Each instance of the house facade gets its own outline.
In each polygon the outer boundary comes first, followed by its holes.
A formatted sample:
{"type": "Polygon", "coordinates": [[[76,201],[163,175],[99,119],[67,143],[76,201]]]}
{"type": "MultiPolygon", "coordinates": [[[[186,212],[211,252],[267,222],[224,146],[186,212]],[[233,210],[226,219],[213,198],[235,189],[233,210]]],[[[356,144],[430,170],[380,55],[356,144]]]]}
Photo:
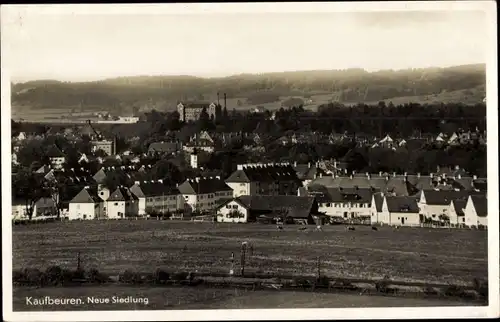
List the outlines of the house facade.
{"type": "Polygon", "coordinates": [[[188,122],[195,121],[199,120],[201,114],[204,108],[211,119],[215,119],[216,115],[216,103],[200,102],[183,102],[185,103],[180,102],[177,106],[177,110],[180,116],[180,121],[184,122],[188,122]]]}
{"type": "Polygon", "coordinates": [[[484,195],[471,195],[468,199],[464,211],[465,221],[465,225],[469,227],[473,228],[488,227],[488,210],[487,197],[484,195]]]}
{"type": "Polygon", "coordinates": [[[105,218],[110,219],[122,219],[134,217],[137,217],[139,213],[139,199],[127,188],[122,186],[117,188],[114,192],[112,192],[106,202],[106,211],[105,218]]]}
{"type": "Polygon", "coordinates": [[[68,220],[89,220],[98,219],[102,217],[103,209],[104,206],[102,201],[97,195],[97,191],[88,187],[84,187],[69,203],[69,208],[67,216],[68,220]]]}
{"type": "Polygon", "coordinates": [[[222,202],[232,198],[233,192],[231,188],[219,177],[202,178],[198,177],[196,178],[187,180],[178,186],[178,190],[182,195],[184,199],[184,210],[187,212],[205,212],[213,210],[222,202]]]}
{"type": "Polygon", "coordinates": [[[152,182],[144,181],[142,182],[138,181],[129,189],[138,199],[138,216],[145,216],[149,214],[157,214],[172,213],[184,210],[184,199],[177,188],[165,184],[160,180],[152,182]]]}
{"type": "MultiPolygon", "coordinates": [[[[322,198],[318,199],[319,211],[324,213],[328,216],[343,220],[364,219],[368,220],[371,216],[372,190],[365,188],[355,188],[351,189],[337,188],[322,188],[323,191],[322,198]]],[[[310,188],[311,194],[314,194],[314,191],[319,188],[310,188]]]]}
{"type": "Polygon", "coordinates": [[[420,226],[421,222],[417,201],[415,198],[406,196],[385,196],[382,205],[382,211],[379,213],[377,223],[395,226],[420,226]]]}

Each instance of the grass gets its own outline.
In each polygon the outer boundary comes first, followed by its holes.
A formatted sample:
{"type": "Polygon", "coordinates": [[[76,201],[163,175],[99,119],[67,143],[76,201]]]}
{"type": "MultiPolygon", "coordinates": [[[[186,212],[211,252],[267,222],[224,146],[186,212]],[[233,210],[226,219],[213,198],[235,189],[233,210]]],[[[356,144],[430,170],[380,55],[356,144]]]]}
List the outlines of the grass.
{"type": "Polygon", "coordinates": [[[469,285],[474,277],[483,278],[487,277],[487,233],[483,231],[452,230],[413,228],[394,229],[385,226],[375,232],[369,227],[360,227],[355,231],[346,231],[342,226],[325,226],[322,232],[315,232],[312,227],[306,231],[298,231],[298,226],[285,226],[284,231],[277,231],[274,225],[198,223],[148,220],[144,221],[100,221],[51,223],[40,226],[13,226],[13,269],[35,267],[43,270],[53,265],[74,269],[77,264],[77,252],[81,253],[83,269],[97,268],[100,272],[117,275],[127,269],[138,272],[154,272],[158,267],[170,271],[189,271],[225,273],[229,271],[231,253],[235,254],[235,270],[239,271],[239,258],[241,242],[248,241],[253,245],[253,254],[248,254],[245,271],[289,275],[315,275],[317,271],[317,257],[321,258],[321,274],[331,277],[372,278],[382,278],[387,275],[395,280],[404,281],[469,285]]]}

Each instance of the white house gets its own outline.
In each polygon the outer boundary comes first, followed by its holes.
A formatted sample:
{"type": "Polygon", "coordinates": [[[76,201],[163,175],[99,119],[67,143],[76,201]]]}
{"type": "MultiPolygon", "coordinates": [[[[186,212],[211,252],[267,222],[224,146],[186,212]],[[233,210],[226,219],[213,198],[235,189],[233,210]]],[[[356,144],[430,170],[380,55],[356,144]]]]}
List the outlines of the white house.
{"type": "Polygon", "coordinates": [[[83,162],[84,162],[88,163],[89,161],[87,156],[85,155],[87,154],[81,154],[78,160],[78,162],[79,164],[83,162]]]}
{"type": "Polygon", "coordinates": [[[454,200],[465,200],[469,197],[469,192],[465,191],[445,190],[429,190],[425,189],[421,191],[420,196],[418,203],[419,208],[422,215],[435,221],[438,221],[441,215],[449,216],[448,212],[450,203],[454,200]]]}
{"type": "Polygon", "coordinates": [[[184,199],[185,207],[184,211],[193,212],[201,212],[213,210],[221,203],[229,199],[232,199],[233,191],[220,177],[200,178],[199,177],[194,179],[188,179],[177,187],[184,199]]]}
{"type": "MultiPolygon", "coordinates": [[[[357,218],[362,218],[366,219],[371,218],[371,213],[372,193],[371,189],[365,188],[321,188],[322,192],[322,197],[317,196],[319,211],[324,213],[328,216],[335,217],[345,220],[349,220],[357,218]]],[[[311,195],[316,195],[320,187],[311,187],[310,192],[311,195]]]]}
{"type": "Polygon", "coordinates": [[[466,220],[464,212],[467,202],[466,200],[454,200],[450,202],[448,214],[449,219],[451,227],[462,227],[466,225],[465,220],[466,220]]]}
{"type": "Polygon", "coordinates": [[[143,216],[154,213],[172,213],[178,211],[184,210],[184,198],[176,188],[163,183],[162,180],[155,181],[143,181],[145,182],[136,181],[134,185],[129,189],[138,199],[138,215],[143,216]]]}
{"type": "Polygon", "coordinates": [[[249,209],[238,199],[234,199],[220,206],[217,210],[217,222],[243,223],[248,222],[249,209]]]}
{"type": "Polygon", "coordinates": [[[382,213],[382,206],[384,201],[384,197],[383,193],[374,193],[372,197],[370,212],[371,212],[371,224],[383,223],[382,217],[381,219],[380,216],[382,213]]]}
{"type": "Polygon", "coordinates": [[[122,219],[130,217],[137,217],[139,214],[139,201],[138,197],[133,194],[128,188],[122,186],[117,188],[114,192],[112,192],[106,202],[106,219],[122,219]]]}
{"type": "Polygon", "coordinates": [[[101,199],[97,196],[97,191],[88,187],[84,187],[69,203],[69,208],[67,216],[69,220],[88,220],[97,219],[101,218],[103,209],[103,203],[101,199]]]}
{"type": "Polygon", "coordinates": [[[474,228],[481,227],[479,226],[487,227],[488,225],[487,217],[488,213],[488,208],[487,199],[486,195],[471,195],[468,199],[464,210],[465,222],[466,226],[474,228]]]}
{"type": "Polygon", "coordinates": [[[378,223],[397,226],[420,226],[420,216],[417,201],[415,197],[403,196],[385,196],[382,206],[382,210],[378,217],[378,223]]]}

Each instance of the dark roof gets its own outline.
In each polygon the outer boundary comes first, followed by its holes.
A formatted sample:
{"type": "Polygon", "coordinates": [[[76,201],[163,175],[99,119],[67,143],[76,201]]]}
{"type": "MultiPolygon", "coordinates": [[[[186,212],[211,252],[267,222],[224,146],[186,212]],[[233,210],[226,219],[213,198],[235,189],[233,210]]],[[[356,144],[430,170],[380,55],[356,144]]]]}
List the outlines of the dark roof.
{"type": "Polygon", "coordinates": [[[368,188],[331,188],[327,190],[332,202],[348,202],[367,203],[371,203],[373,193],[372,189],[368,188]]]}
{"type": "Polygon", "coordinates": [[[139,182],[139,184],[134,184],[130,189],[132,193],[139,197],[153,197],[167,195],[175,195],[180,194],[179,190],[173,186],[169,184],[165,183],[157,182],[152,183],[151,181],[147,182],[139,182]]]}
{"type": "Polygon", "coordinates": [[[151,143],[149,147],[148,152],[172,153],[178,151],[178,144],[175,142],[153,142],[155,143],[151,143]]]}
{"type": "Polygon", "coordinates": [[[477,216],[482,217],[486,217],[488,213],[488,206],[487,199],[486,195],[472,195],[471,198],[474,207],[476,211],[477,216]]]}
{"type": "Polygon", "coordinates": [[[49,149],[46,154],[49,157],[64,157],[64,155],[60,149],[55,145],[52,145],[49,149]]]}
{"type": "Polygon", "coordinates": [[[221,191],[230,191],[232,190],[223,180],[215,178],[209,179],[211,178],[201,178],[197,179],[189,179],[184,182],[180,185],[179,184],[178,190],[183,194],[202,194],[213,193],[221,191]]]}
{"type": "Polygon", "coordinates": [[[107,200],[108,201],[125,201],[136,200],[137,198],[128,188],[122,187],[118,187],[113,193],[112,192],[107,200]]]}
{"type": "Polygon", "coordinates": [[[94,189],[88,188],[84,188],[69,202],[72,203],[95,203],[103,201],[97,196],[97,191],[94,189]]]}
{"type": "Polygon", "coordinates": [[[477,189],[481,191],[487,191],[487,183],[486,179],[480,179],[476,180],[472,180],[474,181],[472,182],[475,189],[477,189]]]}
{"type": "Polygon", "coordinates": [[[385,199],[387,203],[388,211],[391,212],[398,212],[415,213],[419,213],[419,209],[417,201],[414,197],[402,196],[386,196],[385,199]]]}
{"type": "Polygon", "coordinates": [[[464,216],[464,210],[466,206],[466,200],[453,200],[452,203],[454,208],[457,215],[458,216],[464,216]]]}
{"type": "Polygon", "coordinates": [[[292,166],[288,165],[257,165],[253,166],[246,166],[241,170],[237,170],[230,175],[226,180],[226,182],[267,182],[284,181],[288,181],[292,180],[297,181],[299,180],[295,171],[292,166]]]}
{"type": "Polygon", "coordinates": [[[315,179],[315,175],[320,175],[318,174],[326,175],[326,172],[320,168],[316,167],[316,165],[304,164],[299,164],[293,167],[296,172],[297,176],[300,180],[311,180],[315,179]]]}
{"type": "Polygon", "coordinates": [[[425,196],[426,204],[431,205],[449,205],[451,201],[456,200],[465,200],[469,197],[469,192],[465,191],[443,190],[423,190],[424,196],[425,196]]]}
{"type": "Polygon", "coordinates": [[[381,213],[383,204],[384,199],[383,195],[380,193],[375,193],[373,196],[373,198],[375,203],[376,211],[381,213]]]}
{"type": "Polygon", "coordinates": [[[315,198],[318,203],[326,203],[331,202],[331,198],[326,187],[322,186],[314,185],[308,187],[308,192],[309,196],[311,196],[315,198]]]}
{"type": "Polygon", "coordinates": [[[280,210],[284,208],[288,210],[288,216],[298,218],[306,217],[311,213],[315,201],[315,197],[305,196],[306,197],[298,196],[273,196],[255,195],[253,196],[241,196],[235,199],[236,201],[240,203],[246,208],[252,211],[273,211],[280,210]]]}

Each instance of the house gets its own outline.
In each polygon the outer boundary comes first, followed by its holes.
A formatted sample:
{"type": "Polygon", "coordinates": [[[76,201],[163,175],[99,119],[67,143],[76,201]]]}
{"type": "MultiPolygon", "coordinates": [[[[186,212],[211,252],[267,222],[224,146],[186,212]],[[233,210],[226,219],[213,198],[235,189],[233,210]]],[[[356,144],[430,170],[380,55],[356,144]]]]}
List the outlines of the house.
{"type": "Polygon", "coordinates": [[[323,192],[318,200],[319,211],[330,217],[335,217],[338,219],[346,220],[357,219],[367,219],[371,217],[371,206],[373,191],[369,188],[361,188],[357,187],[351,188],[340,188],[310,187],[310,195],[315,195],[319,191],[323,192]]]}
{"type": "Polygon", "coordinates": [[[421,221],[417,201],[414,197],[404,196],[384,196],[382,207],[382,211],[378,215],[377,223],[395,226],[420,226],[421,221]]]}
{"type": "Polygon", "coordinates": [[[53,168],[58,169],[62,168],[64,163],[65,163],[65,156],[62,152],[57,146],[53,145],[54,146],[51,146],[46,154],[50,161],[50,163],[53,168]]]}
{"type": "Polygon", "coordinates": [[[184,210],[184,199],[178,189],[167,184],[164,184],[162,180],[156,181],[136,181],[134,185],[129,189],[138,199],[138,216],[144,216],[148,214],[167,213],[172,213],[178,211],[184,210]]]}
{"type": "Polygon", "coordinates": [[[87,158],[86,154],[82,153],[79,158],[78,161],[79,164],[84,163],[88,163],[89,161],[88,156],[87,158]]]}
{"type": "Polygon", "coordinates": [[[301,181],[298,179],[297,174],[291,165],[283,163],[274,164],[243,164],[237,166],[237,170],[230,175],[226,180],[227,185],[234,191],[233,196],[235,198],[242,195],[295,195],[298,189],[301,185],[301,181]]]}
{"type": "Polygon", "coordinates": [[[487,195],[471,195],[468,199],[464,211],[465,221],[465,225],[472,228],[486,228],[488,225],[488,210],[487,195]]]}
{"type": "Polygon", "coordinates": [[[371,225],[375,224],[380,223],[380,221],[379,217],[382,212],[382,208],[384,201],[384,197],[383,193],[378,192],[373,194],[371,204],[371,225]]]}
{"type": "Polygon", "coordinates": [[[466,206],[467,202],[467,200],[452,200],[450,203],[449,207],[448,216],[451,228],[452,227],[463,227],[466,225],[465,220],[465,215],[464,210],[466,206]]]}
{"type": "Polygon", "coordinates": [[[17,136],[13,137],[18,141],[22,141],[26,139],[27,138],[27,134],[24,132],[20,132],[17,136]]]}
{"type": "Polygon", "coordinates": [[[148,149],[148,154],[151,155],[158,155],[173,154],[177,153],[180,149],[179,143],[175,142],[168,142],[160,141],[162,142],[157,142],[151,143],[148,149]]]}
{"type": "Polygon", "coordinates": [[[179,102],[177,106],[177,110],[179,114],[181,122],[186,122],[195,121],[199,120],[201,114],[204,108],[207,113],[210,119],[215,119],[216,115],[216,104],[207,102],[196,102],[179,102]]]}
{"type": "Polygon", "coordinates": [[[100,150],[101,150],[108,156],[114,155],[116,150],[116,143],[115,141],[101,139],[99,140],[95,140],[91,141],[91,151],[94,153],[100,150]]]}
{"type": "Polygon", "coordinates": [[[295,223],[314,224],[313,216],[318,214],[318,207],[314,197],[306,196],[270,196],[260,195],[258,196],[240,196],[224,203],[217,207],[217,222],[252,222],[257,220],[262,217],[270,218],[279,217],[287,223],[295,223]]]}
{"type": "Polygon", "coordinates": [[[49,196],[45,196],[37,200],[35,203],[33,214],[33,217],[46,216],[52,216],[56,214],[57,212],[57,208],[56,210],[57,205],[54,200],[54,199],[49,196]]]}
{"type": "Polygon", "coordinates": [[[466,191],[444,190],[421,190],[419,198],[417,197],[420,212],[425,218],[430,219],[437,221],[444,217],[448,217],[449,219],[449,214],[448,214],[450,202],[454,200],[466,200],[469,196],[470,192],[466,191]]]}
{"type": "Polygon", "coordinates": [[[74,198],[73,197],[69,203],[68,220],[88,220],[97,219],[101,218],[104,210],[104,205],[102,201],[97,195],[97,191],[87,186],[86,185],[74,198]]]}
{"type": "Polygon", "coordinates": [[[111,193],[109,197],[106,201],[105,216],[108,219],[123,219],[133,217],[137,217],[139,214],[139,198],[129,190],[131,189],[121,186],[111,193]]]}
{"type": "Polygon", "coordinates": [[[213,153],[215,150],[216,144],[214,139],[205,131],[204,131],[199,134],[195,134],[190,140],[190,141],[183,146],[183,149],[185,152],[192,153],[196,150],[199,151],[203,151],[209,153],[213,153]]]}
{"type": "Polygon", "coordinates": [[[12,203],[12,220],[27,220],[28,218],[28,208],[26,204],[26,201],[22,199],[13,198],[12,203]]]}
{"type": "Polygon", "coordinates": [[[217,176],[215,177],[202,178],[198,177],[192,179],[188,179],[177,187],[184,199],[185,207],[185,212],[206,212],[214,209],[221,203],[233,197],[233,191],[221,178],[217,176]]]}

